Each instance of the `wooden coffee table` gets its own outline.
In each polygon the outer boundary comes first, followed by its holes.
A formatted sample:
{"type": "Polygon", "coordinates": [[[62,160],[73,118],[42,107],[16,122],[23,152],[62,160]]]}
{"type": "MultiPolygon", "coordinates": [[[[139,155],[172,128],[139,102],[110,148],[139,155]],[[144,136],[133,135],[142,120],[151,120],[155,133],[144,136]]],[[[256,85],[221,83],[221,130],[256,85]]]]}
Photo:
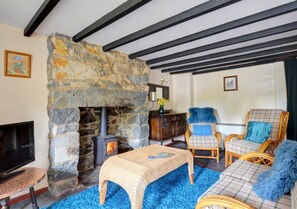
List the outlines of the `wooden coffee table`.
{"type": "Polygon", "coordinates": [[[5,182],[0,184],[0,204],[2,204],[2,209],[9,208],[8,203],[9,200],[11,195],[16,194],[24,190],[29,189],[30,191],[32,206],[33,209],[37,209],[38,207],[35,196],[33,186],[39,182],[44,178],[45,174],[44,170],[39,168],[27,167],[21,169],[26,171],[10,179],[5,182]]]}
{"type": "Polygon", "coordinates": [[[130,199],[132,209],[141,209],[142,207],[144,192],[147,185],[172,171],[187,163],[188,163],[188,172],[191,185],[194,183],[193,172],[194,174],[193,157],[190,151],[184,150],[158,145],[151,145],[146,147],[145,147],[111,157],[105,161],[101,168],[99,176],[100,205],[104,204],[107,190],[107,185],[108,181],[112,181],[116,183],[126,190],[130,199]],[[174,155],[166,158],[152,159],[148,159],[148,156],[154,156],[161,152],[173,153],[174,155]]]}

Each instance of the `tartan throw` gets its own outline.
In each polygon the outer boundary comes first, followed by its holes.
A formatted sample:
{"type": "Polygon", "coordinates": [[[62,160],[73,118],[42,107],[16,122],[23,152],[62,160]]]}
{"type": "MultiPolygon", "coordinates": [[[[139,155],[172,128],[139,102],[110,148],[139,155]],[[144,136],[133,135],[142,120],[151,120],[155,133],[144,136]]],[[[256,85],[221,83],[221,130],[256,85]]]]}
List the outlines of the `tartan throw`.
{"type": "Polygon", "coordinates": [[[227,141],[225,149],[229,152],[236,153],[234,154],[242,155],[251,152],[257,152],[261,144],[248,141],[244,140],[232,140],[228,142],[227,141]]]}
{"type": "Polygon", "coordinates": [[[256,183],[258,176],[261,173],[268,170],[270,168],[269,167],[264,165],[243,160],[237,159],[229,168],[222,172],[221,176],[228,176],[242,180],[243,180],[252,184],[256,183]]]}
{"type": "Polygon", "coordinates": [[[280,118],[283,111],[284,110],[276,109],[251,109],[250,112],[249,121],[265,122],[269,122],[272,123],[272,127],[270,135],[270,139],[274,141],[276,141],[277,140],[280,122],[280,118]]]}
{"type": "MultiPolygon", "coordinates": [[[[228,176],[222,176],[219,180],[202,195],[198,200],[199,201],[203,196],[214,195],[222,195],[230,197],[236,199],[245,203],[251,206],[252,207],[259,209],[268,209],[272,208],[279,209],[291,209],[291,198],[289,195],[285,195],[278,200],[277,202],[267,201],[269,200],[264,200],[257,196],[255,192],[252,191],[252,184],[242,180],[228,176]]],[[[217,207],[212,207],[215,208],[217,207]]]]}
{"type": "Polygon", "coordinates": [[[214,136],[198,136],[192,135],[189,139],[189,146],[191,147],[208,148],[217,148],[218,146],[218,139],[214,136]]]}

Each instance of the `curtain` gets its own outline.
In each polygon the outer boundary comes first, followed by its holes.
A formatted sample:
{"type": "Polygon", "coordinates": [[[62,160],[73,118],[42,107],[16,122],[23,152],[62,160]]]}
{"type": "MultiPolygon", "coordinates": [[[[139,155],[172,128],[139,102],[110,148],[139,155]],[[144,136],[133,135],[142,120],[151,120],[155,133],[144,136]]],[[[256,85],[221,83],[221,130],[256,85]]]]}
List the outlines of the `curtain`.
{"type": "Polygon", "coordinates": [[[287,138],[292,140],[296,140],[297,142],[297,60],[296,58],[292,58],[284,61],[285,67],[286,86],[287,92],[287,110],[290,114],[289,116],[289,120],[287,130],[287,138]]]}

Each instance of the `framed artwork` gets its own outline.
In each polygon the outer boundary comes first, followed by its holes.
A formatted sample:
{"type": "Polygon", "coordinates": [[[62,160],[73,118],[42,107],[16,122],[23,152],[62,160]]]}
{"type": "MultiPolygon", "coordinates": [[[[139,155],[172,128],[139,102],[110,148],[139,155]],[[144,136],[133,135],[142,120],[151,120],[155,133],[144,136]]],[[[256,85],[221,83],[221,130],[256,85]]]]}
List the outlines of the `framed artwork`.
{"type": "Polygon", "coordinates": [[[5,50],[5,76],[17,77],[30,78],[31,78],[31,56],[32,55],[19,52],[5,50]]]}
{"type": "Polygon", "coordinates": [[[238,85],[237,76],[226,76],[228,77],[224,77],[224,91],[234,91],[238,90],[238,85]]]}

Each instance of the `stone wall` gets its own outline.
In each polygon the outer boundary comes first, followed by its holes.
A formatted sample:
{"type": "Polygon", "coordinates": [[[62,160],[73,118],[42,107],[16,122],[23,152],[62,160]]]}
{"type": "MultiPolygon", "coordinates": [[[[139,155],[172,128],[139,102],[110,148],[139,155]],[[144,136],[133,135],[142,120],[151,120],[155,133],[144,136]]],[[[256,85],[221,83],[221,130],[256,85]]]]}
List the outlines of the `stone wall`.
{"type": "Polygon", "coordinates": [[[144,62],[136,59],[130,60],[127,55],[116,51],[106,53],[102,51],[102,47],[84,42],[76,43],[72,42],[71,38],[60,34],[55,34],[48,37],[48,49],[49,53],[48,62],[48,84],[49,94],[48,98],[49,132],[50,147],[49,154],[50,166],[48,172],[49,189],[53,194],[58,195],[66,192],[76,187],[78,183],[78,172],[77,168],[79,153],[79,135],[78,131],[80,116],[79,107],[127,107],[124,112],[122,110],[123,118],[112,124],[111,131],[124,138],[130,146],[136,148],[146,145],[148,142],[149,127],[147,122],[148,112],[146,106],[148,90],[147,84],[149,68],[144,62]]]}
{"type": "Polygon", "coordinates": [[[94,169],[94,145],[92,140],[92,136],[93,137],[99,134],[99,127],[100,121],[98,112],[97,108],[83,107],[80,108],[80,112],[79,131],[80,136],[79,157],[78,167],[79,177],[80,182],[84,181],[85,175],[89,173],[87,172],[94,169]]]}

